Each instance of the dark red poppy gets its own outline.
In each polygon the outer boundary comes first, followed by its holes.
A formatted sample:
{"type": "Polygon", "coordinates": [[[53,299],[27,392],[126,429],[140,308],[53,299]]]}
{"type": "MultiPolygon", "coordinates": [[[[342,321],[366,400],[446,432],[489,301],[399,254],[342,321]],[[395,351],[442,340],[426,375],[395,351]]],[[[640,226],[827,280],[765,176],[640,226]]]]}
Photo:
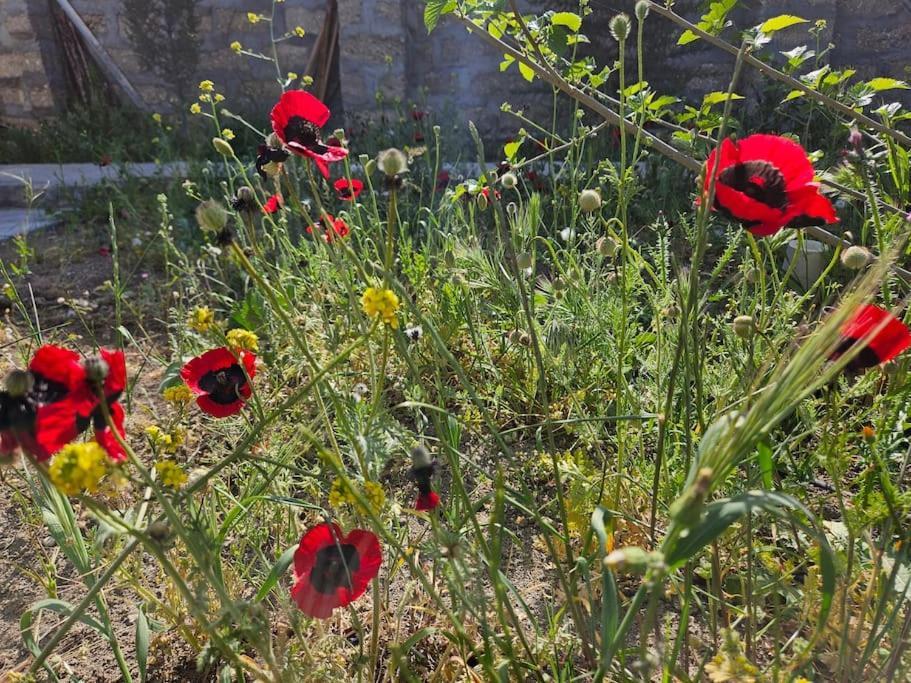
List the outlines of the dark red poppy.
{"type": "Polygon", "coordinates": [[[413,135],[413,141],[417,144],[423,143],[425,139],[424,133],[420,130],[416,130],[413,135]]]}
{"type": "MultiPolygon", "coordinates": [[[[68,394],[61,400],[39,407],[36,420],[35,438],[40,447],[50,453],[54,453],[75,439],[90,427],[94,429],[95,439],[107,452],[109,457],[116,462],[126,461],[126,453],[108,426],[105,416],[105,405],[121,437],[125,437],[123,408],[118,402],[127,385],[126,361],[123,352],[101,349],[98,356],[84,360],[73,376],[74,381],[68,394]],[[104,405],[100,395],[104,395],[104,405]]],[[[66,349],[56,349],[57,363],[61,368],[73,361],[66,349]]],[[[46,372],[50,369],[46,362],[39,362],[37,372],[46,372]]],[[[29,367],[34,375],[38,354],[29,367]]]]}
{"type": "Polygon", "coordinates": [[[322,234],[324,239],[327,243],[331,243],[335,237],[342,238],[346,237],[351,232],[345,221],[340,218],[334,218],[331,214],[327,214],[317,220],[316,226],[312,225],[306,228],[307,234],[313,234],[317,233],[322,234]]]}
{"type": "Polygon", "coordinates": [[[196,396],[197,405],[207,414],[220,418],[238,414],[252,394],[250,383],[256,373],[256,357],[253,353],[241,350],[236,354],[226,347],[220,347],[206,352],[186,363],[180,373],[182,378],[190,389],[196,396]]]}
{"type": "Polygon", "coordinates": [[[438,191],[446,188],[450,183],[450,174],[446,169],[439,171],[436,181],[436,188],[438,191]]]}
{"type": "Polygon", "coordinates": [[[263,205],[263,213],[274,214],[283,206],[283,197],[279,194],[272,194],[263,205]]]}
{"type": "Polygon", "coordinates": [[[346,178],[339,178],[333,185],[338,198],[344,201],[352,201],[356,199],[362,191],[364,186],[363,182],[357,179],[351,179],[350,181],[346,178]]]}
{"type": "Polygon", "coordinates": [[[425,111],[416,109],[411,111],[411,116],[414,121],[422,121],[426,115],[425,111]]]}
{"type": "Polygon", "coordinates": [[[867,304],[862,306],[848,321],[841,330],[841,342],[832,355],[833,360],[844,354],[856,344],[866,344],[847,365],[848,370],[858,371],[890,361],[911,346],[911,332],[905,324],[887,311],[876,306],[867,304]]]}
{"type": "Polygon", "coordinates": [[[365,592],[369,584],[377,575],[382,562],[381,546],[376,536],[368,530],[355,529],[344,537],[336,523],[321,523],[311,528],[304,534],[294,555],[295,579],[291,591],[291,597],[302,611],[312,617],[324,619],[330,617],[333,610],[350,604],[365,592]]]}
{"type": "Polygon", "coordinates": [[[320,136],[320,129],[327,123],[331,113],[324,103],[307,91],[299,90],[292,90],[283,93],[279,101],[271,111],[271,120],[273,131],[290,151],[300,156],[312,159],[324,177],[329,178],[328,163],[340,161],[347,156],[348,152],[344,147],[324,144],[320,136]]]}
{"type": "MultiPolygon", "coordinates": [[[[820,192],[818,184],[814,182],[814,169],[805,151],[800,144],[786,137],[764,134],[755,134],[736,142],[726,138],[721,146],[716,173],[714,208],[742,223],[747,230],[758,237],[769,236],[786,227],[796,228],[837,222],[838,218],[830,201],[820,192]]],[[[711,175],[716,163],[716,155],[714,149],[707,159],[703,194],[708,193],[711,175]]]]}

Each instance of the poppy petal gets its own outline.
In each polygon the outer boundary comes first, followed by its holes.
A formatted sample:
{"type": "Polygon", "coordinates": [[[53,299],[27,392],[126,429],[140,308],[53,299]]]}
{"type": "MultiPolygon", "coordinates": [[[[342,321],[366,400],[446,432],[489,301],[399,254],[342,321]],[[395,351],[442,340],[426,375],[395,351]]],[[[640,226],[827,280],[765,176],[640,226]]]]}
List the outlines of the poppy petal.
{"type": "Polygon", "coordinates": [[[86,389],[70,395],[67,399],[38,408],[33,433],[37,452],[28,449],[34,456],[40,460],[46,459],[56,453],[66,445],[76,439],[80,433],[78,422],[78,415],[90,415],[97,405],[97,400],[86,389]]]}
{"type": "MultiPolygon", "coordinates": [[[[95,441],[104,448],[111,460],[118,463],[126,461],[127,457],[126,452],[112,431],[107,424],[103,424],[100,428],[96,426],[95,433],[95,441]]],[[[124,410],[120,404],[115,402],[110,407],[111,418],[117,430],[123,439],[126,435],[124,426],[125,416],[124,410]]]]}
{"type": "Polygon", "coordinates": [[[84,381],[85,373],[81,363],[81,358],[78,353],[55,345],[44,345],[36,351],[28,367],[40,382],[42,380],[59,386],[53,387],[56,391],[51,393],[58,393],[61,388],[68,390],[74,389],[84,381]]]}
{"type": "Polygon", "coordinates": [[[109,397],[118,395],[125,391],[127,383],[127,377],[125,356],[122,350],[111,351],[106,349],[101,349],[100,354],[108,366],[108,373],[104,382],[104,387],[105,395],[109,397]]]}
{"type": "Polygon", "coordinates": [[[239,399],[230,403],[220,403],[214,400],[208,395],[204,395],[197,396],[196,401],[199,408],[207,414],[217,418],[222,418],[232,416],[238,414],[244,407],[246,401],[239,399]]]}
{"type": "Polygon", "coordinates": [[[434,509],[439,506],[440,502],[439,496],[435,491],[430,491],[427,493],[423,493],[419,495],[415,504],[415,510],[422,511],[429,511],[434,509]]]}
{"type": "Polygon", "coordinates": [[[844,340],[833,356],[837,358],[857,343],[866,344],[865,348],[851,360],[849,368],[858,370],[887,362],[896,357],[911,346],[911,332],[905,324],[887,311],[874,305],[868,304],[861,307],[843,327],[841,333],[844,340]]]}
{"type": "Polygon", "coordinates": [[[302,118],[320,128],[326,124],[330,117],[330,111],[325,104],[309,92],[302,90],[289,90],[282,94],[279,101],[272,110],[271,117],[274,131],[284,141],[284,127],[292,117],[297,116],[302,118]],[[276,122],[280,123],[280,128],[276,127],[276,122]]]}
{"type": "Polygon", "coordinates": [[[202,394],[207,393],[199,385],[199,381],[208,373],[224,369],[236,364],[238,359],[231,350],[225,347],[219,347],[208,351],[192,359],[183,366],[180,375],[189,388],[196,394],[202,394]]]}

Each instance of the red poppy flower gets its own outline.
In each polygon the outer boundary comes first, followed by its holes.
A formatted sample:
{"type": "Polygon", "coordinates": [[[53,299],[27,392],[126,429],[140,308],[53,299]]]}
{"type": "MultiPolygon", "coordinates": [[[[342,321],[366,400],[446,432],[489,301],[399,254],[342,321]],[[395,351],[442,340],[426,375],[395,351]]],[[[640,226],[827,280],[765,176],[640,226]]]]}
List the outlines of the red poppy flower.
{"type": "Polygon", "coordinates": [[[355,529],[345,536],[336,524],[322,523],[311,528],[304,534],[294,555],[295,580],[291,590],[291,597],[302,611],[312,617],[324,619],[330,617],[333,610],[350,604],[365,592],[370,581],[377,576],[382,561],[381,546],[376,536],[367,530],[355,529]]]}
{"type": "Polygon", "coordinates": [[[324,177],[329,178],[329,163],[339,161],[347,156],[348,151],[342,147],[323,144],[320,135],[320,130],[326,123],[331,115],[326,105],[310,93],[302,90],[292,90],[283,93],[279,101],[272,110],[270,115],[273,131],[290,151],[300,156],[312,159],[324,177]]]}
{"type": "Polygon", "coordinates": [[[884,363],[894,358],[911,346],[911,332],[906,325],[887,311],[873,305],[863,305],[844,326],[841,331],[842,341],[832,355],[834,361],[856,344],[865,344],[864,348],[859,351],[847,365],[848,370],[858,371],[884,363]]]}
{"type": "Polygon", "coordinates": [[[274,214],[283,206],[283,197],[279,194],[272,194],[263,205],[263,213],[274,214]]]}
{"type": "Polygon", "coordinates": [[[426,115],[425,111],[416,109],[411,111],[411,116],[414,121],[419,121],[423,120],[426,115]]]}
{"type": "Polygon", "coordinates": [[[351,179],[350,184],[348,179],[344,178],[337,179],[333,186],[339,199],[346,201],[352,201],[356,199],[362,191],[364,186],[363,182],[357,179],[351,179]]]}
{"type": "Polygon", "coordinates": [[[417,511],[431,511],[440,505],[440,497],[432,488],[432,479],[437,467],[436,463],[422,446],[418,446],[412,452],[412,465],[407,474],[416,483],[418,490],[418,495],[414,507],[417,511]]]}
{"type": "Polygon", "coordinates": [[[307,226],[306,231],[308,234],[321,233],[324,239],[327,243],[331,243],[335,237],[344,238],[351,232],[345,221],[340,218],[334,218],[331,214],[327,214],[323,217],[318,219],[316,225],[307,226]],[[330,227],[326,227],[327,221],[330,227]]]}
{"type": "MultiPolygon", "coordinates": [[[[801,227],[837,222],[838,218],[830,201],[820,193],[818,184],[813,182],[814,170],[802,145],[786,137],[756,133],[737,142],[726,138],[721,145],[716,174],[714,208],[741,222],[748,231],[759,237],[769,236],[786,227],[801,227]]],[[[717,161],[714,149],[707,159],[703,193],[708,191],[711,175],[717,161]]]]}
{"type": "Polygon", "coordinates": [[[240,350],[237,355],[226,347],[220,347],[206,352],[185,364],[180,373],[182,378],[193,393],[197,395],[196,403],[206,413],[218,418],[230,416],[238,413],[252,393],[248,379],[252,380],[256,372],[256,354],[240,350]]]}
{"type": "Polygon", "coordinates": [[[444,169],[439,172],[437,176],[436,183],[436,189],[441,190],[445,189],[450,183],[450,173],[444,169]]]}

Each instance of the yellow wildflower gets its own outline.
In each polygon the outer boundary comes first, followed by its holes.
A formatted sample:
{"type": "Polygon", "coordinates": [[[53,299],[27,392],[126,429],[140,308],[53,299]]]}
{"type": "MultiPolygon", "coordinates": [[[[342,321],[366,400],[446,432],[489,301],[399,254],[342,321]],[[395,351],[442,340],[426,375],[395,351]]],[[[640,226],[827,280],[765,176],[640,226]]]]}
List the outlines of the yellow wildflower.
{"type": "Polygon", "coordinates": [[[228,128],[224,128],[221,132],[221,136],[226,140],[232,140],[236,137],[233,131],[228,128]]]}
{"type": "Polygon", "coordinates": [[[162,394],[164,399],[169,403],[177,405],[190,403],[192,395],[188,386],[184,382],[176,385],[165,388],[162,394]]]}
{"type": "Polygon", "coordinates": [[[200,102],[208,103],[212,101],[212,97],[211,94],[207,93],[202,93],[204,94],[200,94],[198,98],[200,102]]]}
{"type": "Polygon", "coordinates": [[[293,81],[297,79],[299,75],[295,72],[287,72],[287,77],[289,81],[293,81]]]}
{"type": "Polygon", "coordinates": [[[301,80],[302,84],[306,87],[308,87],[312,86],[313,82],[313,77],[309,75],[305,75],[301,80]]]}
{"type": "Polygon", "coordinates": [[[262,15],[257,14],[253,12],[248,12],[247,17],[248,21],[252,24],[257,24],[263,18],[262,15]]]}
{"type": "Polygon", "coordinates": [[[200,114],[201,112],[201,107],[198,103],[194,103],[190,106],[189,110],[191,114],[200,114]]]}
{"type": "Polygon", "coordinates": [[[294,33],[297,37],[302,38],[305,36],[305,32],[304,28],[300,26],[296,26],[293,30],[294,33]]]}
{"type": "Polygon", "coordinates": [[[156,112],[157,113],[153,113],[152,118],[156,123],[160,123],[162,122],[162,118],[161,114],[156,112]]]}
{"type": "Polygon", "coordinates": [[[328,499],[329,505],[337,510],[343,505],[347,503],[353,503],[355,499],[351,495],[343,479],[337,478],[331,483],[328,499]]]}
{"type": "Polygon", "coordinates": [[[242,350],[256,352],[258,351],[258,336],[254,333],[250,331],[238,328],[230,330],[226,336],[228,345],[232,350],[237,351],[242,350]]]}
{"type": "Polygon", "coordinates": [[[385,504],[386,499],[384,491],[379,483],[371,481],[366,481],[364,484],[364,495],[373,511],[378,512],[382,510],[385,504]]]}
{"type": "Polygon", "coordinates": [[[209,80],[202,80],[199,85],[199,90],[203,92],[214,92],[214,85],[213,81],[209,80]]]}
{"type": "Polygon", "coordinates": [[[91,493],[96,492],[102,479],[108,471],[108,459],[105,450],[96,442],[69,444],[56,454],[51,463],[48,470],[50,479],[59,490],[65,494],[71,496],[76,495],[84,491],[91,493]]]}
{"type": "Polygon", "coordinates": [[[398,327],[398,321],[396,315],[399,305],[399,300],[396,294],[392,290],[368,287],[362,296],[361,302],[364,313],[371,317],[381,318],[384,323],[394,329],[398,327]]]}
{"type": "Polygon", "coordinates": [[[230,49],[236,53],[240,53],[243,48],[242,49],[242,44],[238,41],[234,40],[230,45],[230,49]]]}
{"type": "Polygon", "coordinates": [[[157,426],[151,425],[145,430],[154,449],[159,452],[174,454],[184,442],[184,435],[181,429],[176,429],[170,432],[166,432],[157,426]]]}
{"type": "Polygon", "coordinates": [[[214,94],[214,102],[219,103],[225,100],[225,96],[219,93],[214,94]]]}
{"type": "Polygon", "coordinates": [[[188,480],[188,475],[174,460],[159,460],[154,463],[154,467],[162,484],[174,490],[180,489],[188,480]]]}
{"type": "MultiPolygon", "coordinates": [[[[366,514],[368,511],[359,502],[356,496],[342,478],[335,478],[331,485],[328,500],[330,506],[337,509],[347,504],[366,514]]],[[[366,499],[371,511],[377,513],[382,510],[385,505],[386,499],[385,493],[379,483],[367,480],[363,485],[362,496],[366,499]]]]}
{"type": "Polygon", "coordinates": [[[188,324],[191,329],[201,333],[206,333],[215,325],[215,315],[213,311],[206,306],[202,306],[194,308],[189,317],[188,324]]]}

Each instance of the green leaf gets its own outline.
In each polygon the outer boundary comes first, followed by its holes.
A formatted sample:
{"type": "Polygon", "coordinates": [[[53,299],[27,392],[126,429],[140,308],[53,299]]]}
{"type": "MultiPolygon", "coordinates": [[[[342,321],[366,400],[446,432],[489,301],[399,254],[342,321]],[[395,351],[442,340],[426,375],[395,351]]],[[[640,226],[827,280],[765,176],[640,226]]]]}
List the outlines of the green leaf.
{"type": "Polygon", "coordinates": [[[788,94],[783,101],[785,102],[790,101],[796,99],[805,95],[805,92],[801,90],[791,90],[788,94]]]}
{"type": "MultiPolygon", "coordinates": [[[[613,642],[619,624],[619,601],[616,583],[612,571],[605,567],[602,573],[602,584],[601,641],[602,657],[606,657],[606,652],[613,642]]],[[[591,526],[599,541],[600,555],[607,555],[608,538],[605,526],[605,518],[612,514],[606,509],[600,506],[593,511],[591,518],[591,526]]]]}
{"type": "Polygon", "coordinates": [[[441,16],[453,12],[457,5],[456,0],[428,0],[424,12],[424,22],[428,33],[432,32],[436,27],[441,16]]]}
{"type": "Polygon", "coordinates": [[[808,20],[802,18],[794,15],[783,14],[766,20],[759,28],[760,32],[767,35],[801,23],[807,23],[808,20]]]}
{"type": "Polygon", "coordinates": [[[909,85],[903,81],[897,79],[884,77],[877,77],[866,82],[867,86],[878,92],[879,91],[893,89],[909,89],[909,85]]]}
{"type": "Polygon", "coordinates": [[[150,638],[149,624],[142,604],[138,609],[135,635],[137,663],[140,676],[141,683],[147,682],[147,668],[150,638]]]}
{"type": "Polygon", "coordinates": [[[687,29],[680,37],[677,42],[678,45],[685,45],[699,40],[699,36],[692,32],[691,30],[687,29]]]}
{"type": "Polygon", "coordinates": [[[773,467],[773,453],[771,447],[765,443],[760,443],[758,447],[758,462],[763,482],[763,486],[769,490],[774,486],[772,477],[773,467]]]}
{"type": "Polygon", "coordinates": [[[551,18],[551,23],[554,25],[564,26],[573,32],[577,32],[581,27],[582,19],[579,15],[572,12],[565,11],[555,13],[551,18]]]}
{"type": "MultiPolygon", "coordinates": [[[[727,101],[728,97],[728,93],[720,91],[717,91],[706,94],[703,100],[703,108],[712,106],[727,101]]],[[[739,100],[744,99],[743,96],[731,92],[730,99],[735,100],[739,100]]]]}
{"type": "Polygon", "coordinates": [[[257,602],[263,600],[277,583],[281,576],[286,572],[292,561],[297,545],[294,545],[285,550],[272,567],[269,574],[263,583],[256,595],[254,600],[257,602]]]}
{"type": "Polygon", "coordinates": [[[500,72],[504,72],[515,62],[515,58],[510,55],[504,55],[503,62],[502,60],[499,67],[500,72]]]}
{"type": "Polygon", "coordinates": [[[519,70],[524,79],[530,82],[534,80],[535,74],[533,69],[523,62],[519,62],[518,65],[519,70]]]}
{"type": "Polygon", "coordinates": [[[504,152],[506,159],[512,162],[514,161],[517,153],[522,144],[521,141],[513,141],[505,144],[504,147],[504,152]]]}

